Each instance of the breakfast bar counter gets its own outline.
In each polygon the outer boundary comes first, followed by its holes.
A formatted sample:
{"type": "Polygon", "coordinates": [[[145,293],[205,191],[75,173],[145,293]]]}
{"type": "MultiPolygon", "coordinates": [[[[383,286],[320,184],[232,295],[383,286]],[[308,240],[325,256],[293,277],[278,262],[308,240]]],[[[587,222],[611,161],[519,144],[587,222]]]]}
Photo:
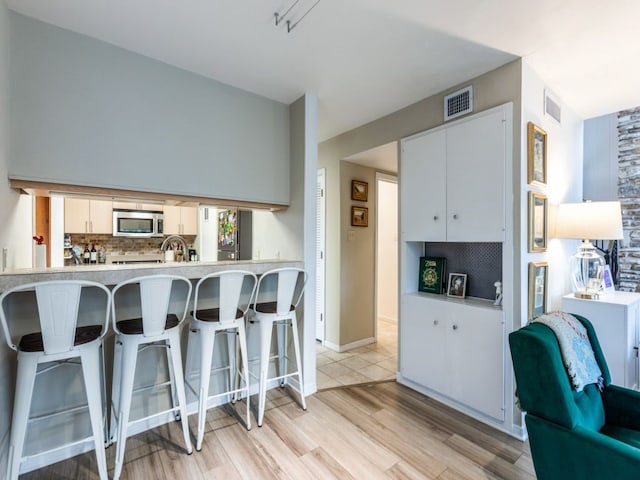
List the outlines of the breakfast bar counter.
{"type": "Polygon", "coordinates": [[[271,269],[289,267],[298,267],[303,268],[303,261],[272,259],[256,260],[208,261],[129,264],[85,264],[55,268],[29,269],[18,269],[0,273],[0,293],[12,287],[28,283],[57,280],[91,280],[107,285],[115,285],[120,282],[137,276],[161,274],[169,274],[180,275],[190,279],[198,279],[208,274],[220,271],[232,269],[246,270],[259,275],[271,269]]]}

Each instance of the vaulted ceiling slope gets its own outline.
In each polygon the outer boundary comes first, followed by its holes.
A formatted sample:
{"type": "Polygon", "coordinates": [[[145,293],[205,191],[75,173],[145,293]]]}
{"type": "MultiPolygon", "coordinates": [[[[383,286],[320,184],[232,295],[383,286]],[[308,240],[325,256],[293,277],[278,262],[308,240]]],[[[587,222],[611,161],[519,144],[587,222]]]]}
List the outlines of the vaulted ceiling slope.
{"type": "Polygon", "coordinates": [[[639,0],[536,0],[319,0],[281,0],[6,0],[8,7],[17,12],[92,37],[284,103],[290,103],[307,91],[318,95],[320,107],[320,140],[327,139],[523,56],[557,96],[585,119],[640,104],[640,41],[636,32],[640,11],[639,0]],[[293,5],[285,20],[276,27],[273,13],[286,11],[293,5]],[[286,20],[295,24],[306,12],[310,12],[288,34],[286,20]]]}

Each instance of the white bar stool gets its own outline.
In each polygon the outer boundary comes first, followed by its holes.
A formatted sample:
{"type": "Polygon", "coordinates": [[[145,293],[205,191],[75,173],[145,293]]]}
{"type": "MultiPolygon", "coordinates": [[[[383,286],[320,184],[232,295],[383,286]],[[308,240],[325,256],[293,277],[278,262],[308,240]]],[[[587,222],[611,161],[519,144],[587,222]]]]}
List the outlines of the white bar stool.
{"type": "Polygon", "coordinates": [[[266,401],[267,381],[279,379],[282,388],[289,383],[287,379],[292,376],[298,376],[298,390],[302,409],[306,411],[306,403],[304,393],[296,309],[302,297],[306,280],[306,273],[300,268],[281,268],[265,272],[259,279],[256,291],[256,299],[250,313],[249,322],[260,325],[259,391],[259,401],[257,422],[258,426],[262,426],[266,401]],[[291,327],[296,366],[296,370],[288,373],[288,354],[287,327],[291,327]],[[277,328],[277,355],[271,355],[272,332],[274,324],[277,328]],[[269,377],[269,363],[275,359],[278,364],[278,376],[269,377]]]}
{"type": "MultiPolygon", "coordinates": [[[[119,479],[122,469],[128,428],[134,423],[146,421],[154,417],[171,412],[181,420],[187,453],[192,454],[192,447],[189,433],[180,344],[180,325],[186,315],[192,289],[190,281],[184,277],[172,275],[153,275],[134,278],[120,283],[112,289],[112,310],[113,326],[116,333],[114,360],[110,433],[110,439],[117,442],[114,480],[119,479]],[[130,422],[129,418],[134,390],[134,379],[138,353],[148,347],[166,347],[173,407],[130,422]],[[125,303],[125,299],[138,304],[134,307],[125,303]],[[171,306],[173,288],[175,307],[171,306]],[[170,313],[170,309],[179,313],[170,313]],[[120,320],[124,316],[129,318],[120,320]]],[[[149,387],[143,387],[138,391],[149,390],[149,387]]],[[[158,388],[157,384],[150,388],[158,388]]]]}
{"type": "MultiPolygon", "coordinates": [[[[6,479],[13,480],[18,479],[21,462],[27,458],[22,456],[28,423],[38,422],[64,413],[63,411],[30,419],[30,410],[36,377],[61,365],[76,364],[69,359],[79,358],[82,370],[92,431],[92,437],[73,442],[78,445],[93,437],[100,479],[108,480],[105,452],[103,395],[104,397],[104,372],[101,367],[102,340],[107,331],[111,293],[106,287],[98,283],[87,281],[51,281],[27,284],[10,289],[0,296],[0,319],[6,340],[10,348],[17,351],[17,373],[6,479]],[[24,296],[27,291],[35,292],[36,309],[34,316],[39,318],[40,332],[23,335],[18,342],[14,342],[7,321],[19,309],[25,308],[29,300],[24,296]],[[54,362],[55,363],[38,371],[38,364],[54,362]],[[86,309],[87,300],[96,302],[86,309]]],[[[70,446],[62,444],[49,451],[54,451],[70,446]]]]}
{"type": "Polygon", "coordinates": [[[246,398],[246,429],[251,430],[250,410],[249,374],[245,325],[245,316],[253,298],[257,282],[256,274],[246,271],[227,271],[210,274],[204,277],[197,283],[195,290],[194,309],[189,330],[186,367],[186,383],[198,398],[198,428],[196,450],[202,450],[206,413],[210,401],[219,397],[227,395],[233,403],[239,394],[244,394],[246,398]],[[227,366],[213,368],[212,363],[216,335],[226,335],[227,341],[228,362],[227,366]],[[212,394],[209,390],[212,373],[229,369],[226,391],[212,394]],[[238,369],[236,336],[239,341],[242,368],[238,369]],[[191,382],[195,377],[199,378],[199,387],[196,391],[191,382]],[[198,346],[200,357],[198,366],[197,361],[198,346]],[[240,379],[243,379],[244,386],[240,386],[240,379]]]}

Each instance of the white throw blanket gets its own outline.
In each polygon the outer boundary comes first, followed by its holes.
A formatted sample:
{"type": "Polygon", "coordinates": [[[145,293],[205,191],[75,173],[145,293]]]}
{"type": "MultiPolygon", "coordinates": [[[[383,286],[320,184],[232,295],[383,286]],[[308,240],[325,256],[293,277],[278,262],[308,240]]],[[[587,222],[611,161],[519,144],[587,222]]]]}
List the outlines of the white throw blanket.
{"type": "Polygon", "coordinates": [[[542,315],[532,320],[534,322],[540,322],[551,328],[557,337],[565,367],[573,389],[579,392],[588,384],[595,383],[601,388],[603,380],[601,371],[598,365],[584,325],[572,315],[564,312],[552,312],[542,315]]]}

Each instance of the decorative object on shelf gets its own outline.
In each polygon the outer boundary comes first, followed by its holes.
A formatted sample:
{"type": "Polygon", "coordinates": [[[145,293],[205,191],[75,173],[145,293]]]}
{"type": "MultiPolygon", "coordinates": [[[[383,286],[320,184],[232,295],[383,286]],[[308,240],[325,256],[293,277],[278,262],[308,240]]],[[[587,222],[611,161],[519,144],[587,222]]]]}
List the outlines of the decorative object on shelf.
{"type": "Polygon", "coordinates": [[[544,252],[547,248],[547,199],[546,195],[533,192],[529,192],[528,197],[528,252],[544,252]]]}
{"type": "Polygon", "coordinates": [[[368,227],[368,208],[363,207],[351,206],[351,225],[353,226],[368,227]]]}
{"type": "Polygon", "coordinates": [[[36,241],[35,254],[35,268],[45,268],[47,263],[47,256],[46,245],[42,242],[44,242],[44,236],[32,236],[33,240],[36,241]]]}
{"type": "Polygon", "coordinates": [[[362,201],[368,201],[368,183],[364,182],[365,181],[352,180],[351,195],[351,200],[362,201]]]}
{"type": "Polygon", "coordinates": [[[548,272],[548,262],[529,262],[529,269],[528,294],[528,321],[546,312],[547,298],[548,272]]]}
{"type": "Polygon", "coordinates": [[[467,279],[467,274],[459,273],[450,273],[448,282],[447,295],[452,297],[465,298],[467,279]]]}
{"type": "Polygon", "coordinates": [[[605,262],[602,256],[589,240],[614,240],[623,238],[623,231],[620,202],[616,201],[609,202],[592,202],[559,204],[557,213],[555,234],[556,238],[575,239],[583,240],[577,251],[571,258],[570,267],[575,290],[574,295],[579,298],[597,299],[599,292],[602,287],[605,262]]]}
{"type": "Polygon", "coordinates": [[[446,260],[444,257],[420,257],[419,284],[418,289],[422,292],[441,294],[443,287],[443,283],[446,260]]]}
{"type": "Polygon", "coordinates": [[[605,265],[603,273],[603,291],[607,293],[613,292],[615,291],[615,287],[610,267],[609,265],[605,265]]]}
{"type": "Polygon", "coordinates": [[[545,131],[531,122],[528,123],[528,184],[546,185],[547,181],[547,135],[545,131]]]}
{"type": "Polygon", "coordinates": [[[496,291],[494,305],[498,306],[502,304],[502,299],[503,295],[502,290],[502,283],[501,281],[497,281],[493,284],[496,289],[496,291]]]}

